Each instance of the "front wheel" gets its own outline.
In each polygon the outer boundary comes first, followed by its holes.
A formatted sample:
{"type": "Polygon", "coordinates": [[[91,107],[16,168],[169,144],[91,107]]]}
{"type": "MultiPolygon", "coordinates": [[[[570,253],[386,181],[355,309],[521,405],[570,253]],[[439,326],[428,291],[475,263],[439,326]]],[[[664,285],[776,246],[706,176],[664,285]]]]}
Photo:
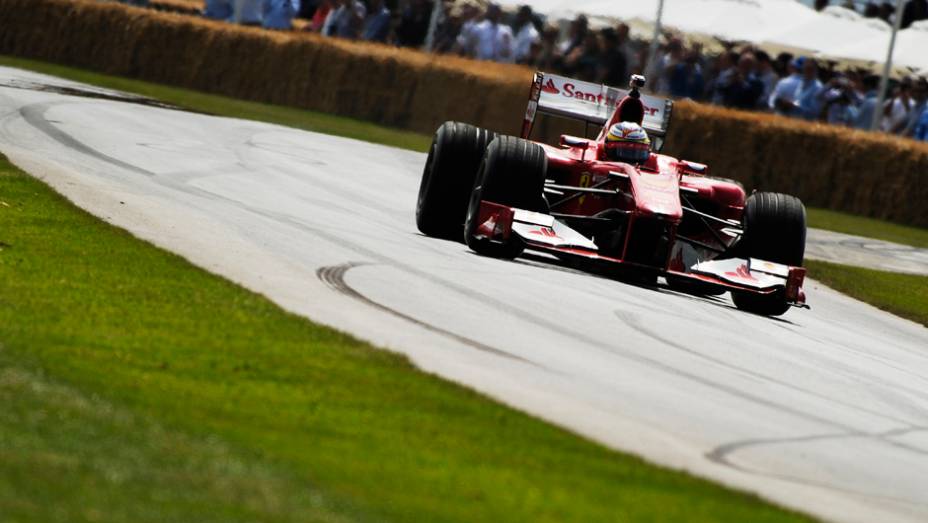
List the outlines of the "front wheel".
{"type": "MultiPolygon", "coordinates": [[[[790,266],[801,267],[804,259],[806,232],[806,213],[802,202],[794,196],[777,193],[760,192],[752,195],[746,201],[743,219],[744,233],[737,248],[742,256],[759,259],[790,266]]],[[[767,295],[737,291],[732,292],[733,303],[740,309],[760,315],[776,316],[784,314],[790,307],[783,290],[767,295]]]]}
{"type": "Polygon", "coordinates": [[[496,135],[491,131],[460,122],[446,122],[435,133],[424,168],[417,200],[416,215],[417,228],[428,236],[460,240],[469,197],[478,169],[488,145],[496,135]]]}
{"type": "Polygon", "coordinates": [[[505,242],[497,241],[478,234],[479,222],[478,218],[481,201],[485,201],[516,208],[535,211],[544,211],[543,189],[547,166],[547,159],[543,149],[538,145],[525,140],[509,136],[499,136],[490,143],[478,172],[469,203],[465,225],[465,241],[470,248],[480,254],[497,258],[510,259],[517,257],[524,248],[523,242],[513,235],[505,242]]]}

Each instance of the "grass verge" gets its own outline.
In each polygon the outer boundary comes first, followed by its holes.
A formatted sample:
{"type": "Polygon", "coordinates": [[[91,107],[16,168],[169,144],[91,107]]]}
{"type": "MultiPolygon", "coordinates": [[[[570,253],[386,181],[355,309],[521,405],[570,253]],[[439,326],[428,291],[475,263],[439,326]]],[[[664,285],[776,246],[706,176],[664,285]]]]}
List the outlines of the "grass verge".
{"type": "Polygon", "coordinates": [[[888,241],[923,248],[928,248],[928,229],[901,225],[881,220],[853,215],[832,210],[809,208],[807,212],[808,224],[813,227],[848,234],[888,241]]]}
{"type": "Polygon", "coordinates": [[[747,495],[609,450],[418,370],[402,358],[285,312],[268,301],[83,213],[44,185],[0,159],[0,403],[0,513],[15,521],[316,521],[335,520],[512,521],[798,521],[806,518],[747,495]]]}
{"type": "Polygon", "coordinates": [[[895,273],[848,266],[806,259],[805,264],[809,271],[809,276],[844,294],[868,303],[888,312],[928,326],[928,276],[895,273]]]}

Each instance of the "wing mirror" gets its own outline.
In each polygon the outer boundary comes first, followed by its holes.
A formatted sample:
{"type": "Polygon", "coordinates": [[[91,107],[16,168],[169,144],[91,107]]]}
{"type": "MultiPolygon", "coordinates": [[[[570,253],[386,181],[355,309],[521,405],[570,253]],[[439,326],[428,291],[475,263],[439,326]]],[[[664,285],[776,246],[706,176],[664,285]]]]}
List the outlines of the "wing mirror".
{"type": "Polygon", "coordinates": [[[561,135],[559,141],[560,146],[565,147],[578,147],[584,149],[589,148],[589,140],[569,135],[561,135]]]}
{"type": "Polygon", "coordinates": [[[560,146],[565,147],[573,147],[582,149],[581,157],[580,161],[585,161],[585,155],[587,150],[591,144],[590,140],[569,135],[561,135],[559,141],[560,146]]]}

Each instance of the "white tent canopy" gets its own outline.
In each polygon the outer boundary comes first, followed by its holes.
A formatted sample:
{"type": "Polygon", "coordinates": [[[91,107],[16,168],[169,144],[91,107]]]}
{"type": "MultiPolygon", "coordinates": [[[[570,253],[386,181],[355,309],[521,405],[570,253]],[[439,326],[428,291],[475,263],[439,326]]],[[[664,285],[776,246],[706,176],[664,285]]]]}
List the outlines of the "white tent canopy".
{"type": "MultiPolygon", "coordinates": [[[[817,56],[849,59],[882,63],[885,59],[891,28],[881,20],[864,18],[851,10],[839,7],[830,7],[819,13],[795,0],[665,0],[663,24],[686,33],[701,33],[732,41],[745,41],[806,51],[817,56]]],[[[553,19],[568,19],[582,13],[591,17],[629,20],[637,19],[652,23],[655,19],[659,0],[580,0],[567,4],[561,0],[504,0],[507,4],[516,5],[527,4],[553,19]]],[[[923,22],[899,33],[894,65],[918,69],[928,69],[928,31],[923,22]]]]}
{"type": "MultiPolygon", "coordinates": [[[[899,32],[896,40],[893,57],[893,65],[915,69],[928,69],[928,20],[917,22],[907,29],[899,32]]],[[[886,57],[890,35],[886,33],[877,37],[852,42],[832,50],[829,54],[834,57],[877,62],[883,62],[886,57]]]]}

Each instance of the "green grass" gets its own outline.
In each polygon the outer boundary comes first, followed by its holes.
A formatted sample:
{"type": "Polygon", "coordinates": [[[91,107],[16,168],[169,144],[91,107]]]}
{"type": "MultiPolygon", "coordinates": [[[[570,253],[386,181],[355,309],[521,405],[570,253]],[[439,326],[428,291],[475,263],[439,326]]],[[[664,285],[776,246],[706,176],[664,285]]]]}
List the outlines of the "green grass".
{"type": "Polygon", "coordinates": [[[807,212],[808,226],[817,228],[882,240],[923,248],[928,248],[928,229],[901,225],[886,221],[858,216],[831,210],[808,208],[807,212]]]}
{"type": "Polygon", "coordinates": [[[886,311],[922,324],[928,327],[928,276],[895,273],[848,266],[820,261],[806,260],[805,264],[809,271],[809,276],[842,293],[868,303],[886,311]]]}
{"type": "Polygon", "coordinates": [[[735,491],[614,452],[413,368],[405,359],[287,313],[266,300],[81,212],[40,182],[0,161],[0,405],[0,513],[5,521],[224,521],[403,520],[436,521],[797,521],[805,518],[735,491]]]}
{"type": "Polygon", "coordinates": [[[432,137],[416,133],[378,125],[363,121],[329,114],[247,101],[185,89],[114,76],[38,61],[0,55],[0,65],[28,70],[101,87],[133,93],[185,108],[217,115],[272,123],[317,132],[356,139],[423,152],[428,151],[432,137]]]}

